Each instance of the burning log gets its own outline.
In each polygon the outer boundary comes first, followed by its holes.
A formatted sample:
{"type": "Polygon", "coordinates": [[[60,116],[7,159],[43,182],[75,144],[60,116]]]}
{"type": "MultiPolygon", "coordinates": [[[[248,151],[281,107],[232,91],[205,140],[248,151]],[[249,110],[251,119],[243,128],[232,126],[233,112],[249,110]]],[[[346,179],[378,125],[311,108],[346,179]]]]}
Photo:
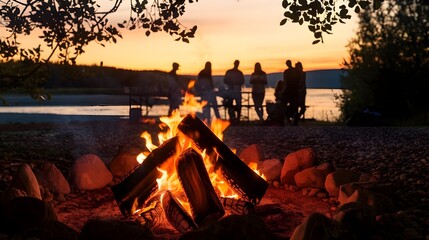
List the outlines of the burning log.
{"type": "Polygon", "coordinates": [[[164,221],[164,216],[163,211],[164,211],[161,203],[159,200],[161,196],[159,195],[161,194],[156,194],[156,195],[146,202],[145,207],[140,215],[143,219],[145,223],[146,226],[151,227],[157,226],[162,224],[164,221]]]}
{"type": "Polygon", "coordinates": [[[258,204],[268,188],[268,183],[251,169],[242,161],[199,119],[188,114],[179,124],[178,129],[185,135],[192,140],[197,147],[201,150],[207,149],[207,153],[213,151],[217,153],[218,157],[215,163],[215,168],[220,169],[224,178],[236,192],[242,194],[241,198],[258,204]]]}
{"type": "Polygon", "coordinates": [[[133,214],[138,210],[142,208],[145,202],[157,189],[157,184],[156,179],[161,177],[161,173],[156,168],[175,154],[178,141],[178,137],[174,137],[165,142],[156,149],[151,152],[139,167],[133,172],[119,183],[111,187],[111,189],[118,204],[121,212],[125,217],[133,214]]]}
{"type": "Polygon", "coordinates": [[[221,218],[225,213],[217,195],[211,182],[203,161],[201,155],[192,148],[189,148],[182,152],[178,159],[177,171],[180,182],[187,195],[191,208],[193,214],[193,218],[197,225],[201,226],[208,222],[221,218]]]}
{"type": "Polygon", "coordinates": [[[255,206],[254,204],[250,202],[232,198],[220,197],[220,200],[225,209],[225,210],[229,211],[234,214],[242,215],[246,215],[255,211],[255,206]]]}
{"type": "Polygon", "coordinates": [[[162,198],[162,205],[167,219],[172,226],[181,233],[184,233],[198,229],[197,225],[193,220],[191,216],[186,212],[182,206],[176,199],[170,191],[167,191],[162,198]]]}

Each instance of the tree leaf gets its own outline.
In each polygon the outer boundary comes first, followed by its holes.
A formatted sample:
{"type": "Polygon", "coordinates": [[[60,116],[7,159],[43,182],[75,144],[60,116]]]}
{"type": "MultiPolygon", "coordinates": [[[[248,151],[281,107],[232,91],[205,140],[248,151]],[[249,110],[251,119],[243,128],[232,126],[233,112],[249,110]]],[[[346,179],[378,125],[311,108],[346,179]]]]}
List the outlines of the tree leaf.
{"type": "Polygon", "coordinates": [[[356,12],[354,13],[359,13],[360,11],[360,7],[358,6],[356,6],[354,11],[356,12]]]}
{"type": "Polygon", "coordinates": [[[286,17],[285,19],[282,19],[281,23],[280,21],[280,26],[284,25],[284,23],[285,25],[287,21],[286,17]]]}
{"type": "Polygon", "coordinates": [[[286,8],[290,5],[289,4],[288,0],[283,0],[282,3],[283,8],[287,9],[286,8]]]}
{"type": "Polygon", "coordinates": [[[316,40],[312,42],[313,45],[319,43],[320,41],[320,39],[316,40]]]}

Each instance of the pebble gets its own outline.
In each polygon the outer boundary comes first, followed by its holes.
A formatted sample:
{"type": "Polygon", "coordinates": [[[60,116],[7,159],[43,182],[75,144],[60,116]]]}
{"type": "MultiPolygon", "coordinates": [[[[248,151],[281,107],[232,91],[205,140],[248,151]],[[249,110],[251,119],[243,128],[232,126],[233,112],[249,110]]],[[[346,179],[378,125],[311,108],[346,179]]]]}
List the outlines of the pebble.
{"type": "Polygon", "coordinates": [[[282,187],[278,181],[273,181],[272,185],[276,188],[281,188],[282,187]]]}

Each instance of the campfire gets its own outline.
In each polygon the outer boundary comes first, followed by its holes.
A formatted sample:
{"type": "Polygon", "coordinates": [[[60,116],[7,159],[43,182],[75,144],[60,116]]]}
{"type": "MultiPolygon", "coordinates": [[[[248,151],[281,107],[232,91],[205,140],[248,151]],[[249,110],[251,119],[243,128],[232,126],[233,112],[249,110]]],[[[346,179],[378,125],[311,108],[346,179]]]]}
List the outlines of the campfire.
{"type": "Polygon", "coordinates": [[[159,221],[165,219],[177,230],[182,233],[195,230],[209,223],[216,221],[226,215],[233,214],[246,214],[254,210],[255,205],[259,203],[268,188],[268,184],[258,172],[245,164],[235,153],[222,142],[222,133],[228,125],[227,121],[216,119],[212,122],[210,128],[196,116],[195,110],[201,108],[205,103],[198,103],[192,95],[187,93],[184,106],[191,112],[182,117],[178,110],[170,117],[160,117],[161,122],[169,128],[158,135],[160,146],[153,145],[151,135],[146,132],[141,135],[145,140],[148,151],[138,155],[136,159],[140,164],[111,188],[121,213],[125,216],[140,215],[147,222],[159,221]]]}

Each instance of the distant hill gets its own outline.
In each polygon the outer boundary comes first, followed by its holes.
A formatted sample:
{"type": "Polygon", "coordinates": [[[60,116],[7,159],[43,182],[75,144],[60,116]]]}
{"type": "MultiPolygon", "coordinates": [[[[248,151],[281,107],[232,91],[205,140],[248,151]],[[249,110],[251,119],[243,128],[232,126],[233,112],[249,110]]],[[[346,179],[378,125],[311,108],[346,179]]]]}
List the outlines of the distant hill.
{"type": "MultiPolygon", "coordinates": [[[[53,64],[49,64],[49,75],[44,85],[45,89],[98,89],[103,88],[121,90],[118,92],[122,93],[125,86],[132,87],[136,87],[148,92],[155,92],[161,95],[165,95],[167,91],[168,85],[167,81],[168,77],[167,73],[162,71],[137,71],[113,68],[111,67],[87,66],[72,66],[53,64]]],[[[343,71],[339,69],[332,69],[328,70],[306,71],[307,81],[307,88],[338,89],[342,88],[340,79],[343,71]]],[[[276,83],[283,78],[283,72],[268,74],[268,87],[275,87],[276,83]]],[[[217,75],[213,77],[215,87],[221,87],[223,84],[224,75],[217,75]]],[[[184,87],[190,79],[196,79],[196,76],[179,75],[181,81],[184,87]]],[[[251,75],[245,75],[245,83],[246,87],[250,87],[249,79],[251,75]]]]}
{"type": "MultiPolygon", "coordinates": [[[[331,89],[342,89],[341,80],[340,82],[341,76],[345,73],[340,69],[332,69],[328,70],[324,70],[306,71],[306,80],[307,88],[331,89]]],[[[273,89],[278,81],[283,79],[283,72],[279,72],[277,73],[271,73],[267,75],[268,81],[268,87],[273,87],[273,89]]],[[[215,86],[222,86],[224,76],[218,76],[213,76],[215,86]]],[[[249,78],[250,80],[250,75],[245,75],[245,83],[246,87],[250,87],[249,78]]]]}

